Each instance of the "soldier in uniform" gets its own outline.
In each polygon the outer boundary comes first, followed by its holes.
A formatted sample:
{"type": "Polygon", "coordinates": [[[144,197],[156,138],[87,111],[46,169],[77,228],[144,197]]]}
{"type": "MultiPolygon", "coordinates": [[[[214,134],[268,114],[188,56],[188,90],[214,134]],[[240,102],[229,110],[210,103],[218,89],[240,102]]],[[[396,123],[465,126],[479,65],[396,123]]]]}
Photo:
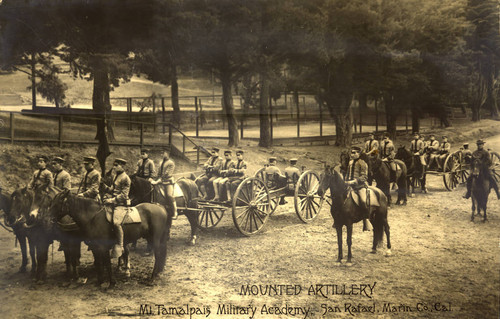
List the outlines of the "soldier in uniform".
{"type": "Polygon", "coordinates": [[[448,141],[447,136],[442,136],[442,141],[439,147],[439,154],[436,160],[438,166],[438,170],[443,170],[444,161],[445,161],[447,156],[449,155],[451,147],[451,145],[448,141]]]}
{"type": "Polygon", "coordinates": [[[414,139],[411,141],[410,146],[410,150],[414,156],[418,158],[421,164],[425,167],[426,164],[424,154],[424,146],[425,148],[424,142],[420,139],[420,135],[417,131],[414,134],[414,139]]]}
{"type": "Polygon", "coordinates": [[[383,162],[385,162],[389,163],[390,171],[390,180],[394,182],[396,175],[396,164],[394,163],[395,153],[395,148],[393,142],[392,142],[389,137],[390,135],[387,131],[384,135],[384,138],[380,146],[381,150],[381,157],[383,162]]]}
{"type": "Polygon", "coordinates": [[[229,200],[233,197],[230,195],[234,193],[239,185],[245,177],[247,166],[247,164],[243,157],[245,151],[239,150],[236,152],[237,162],[234,168],[230,168],[227,173],[228,181],[226,182],[227,198],[229,200]]]}
{"type": "MultiPolygon", "coordinates": [[[[366,192],[365,192],[359,190],[364,189],[368,186],[366,183],[368,179],[368,167],[367,163],[363,160],[359,158],[360,156],[361,148],[356,146],[352,146],[350,154],[350,159],[347,171],[345,178],[346,184],[352,188],[359,196],[362,202],[366,204],[366,192]]],[[[369,209],[366,209],[366,214],[363,219],[363,230],[367,231],[371,230],[371,224],[369,221],[369,209]]]]}
{"type": "MultiPolygon", "coordinates": [[[[128,161],[120,158],[116,158],[113,165],[114,166],[115,176],[112,186],[103,185],[106,193],[110,193],[111,197],[104,200],[104,204],[111,205],[114,207],[119,206],[129,206],[129,194],[131,182],[129,177],[125,172],[124,167],[128,161]]],[[[125,216],[126,211],[114,209],[113,212],[113,224],[116,234],[118,243],[113,248],[112,257],[117,258],[123,254],[123,241],[124,233],[121,224],[125,216]]]]}
{"type": "Polygon", "coordinates": [[[197,180],[197,185],[204,199],[209,199],[208,188],[213,186],[213,180],[218,177],[218,169],[222,160],[219,156],[219,148],[215,147],[212,150],[212,155],[206,162],[203,167],[205,171],[205,176],[203,176],[197,180]]]}
{"type": "Polygon", "coordinates": [[[147,149],[143,148],[142,150],[141,148],[141,158],[137,163],[137,168],[135,174],[136,176],[149,180],[150,182],[152,181],[154,176],[156,176],[156,172],[154,162],[149,157],[149,152],[151,152],[147,149]]]}
{"type": "MultiPolygon", "coordinates": [[[[265,174],[267,181],[268,187],[273,188],[281,188],[285,186],[287,181],[286,177],[282,174],[280,169],[276,166],[277,162],[277,158],[275,157],[270,157],[268,161],[269,161],[269,163],[265,170],[265,174]]],[[[281,205],[286,204],[285,198],[284,197],[286,196],[282,196],[279,203],[281,205]]]]}
{"type": "Polygon", "coordinates": [[[94,168],[94,164],[97,158],[94,157],[84,157],[84,161],[83,163],[86,171],[85,175],[80,184],[77,194],[77,196],[89,198],[96,200],[98,200],[99,190],[99,186],[101,178],[100,173],[94,168]]]}
{"type": "Polygon", "coordinates": [[[235,167],[235,163],[234,162],[231,158],[232,154],[232,150],[228,150],[224,151],[225,160],[221,161],[220,164],[218,171],[220,176],[215,179],[214,178],[213,184],[215,195],[214,199],[215,201],[219,201],[220,200],[220,196],[219,195],[223,189],[223,185],[228,181],[228,175],[229,169],[231,169],[235,167]]]}
{"type": "Polygon", "coordinates": [[[462,153],[464,159],[466,164],[471,164],[472,152],[469,148],[469,143],[464,143],[461,149],[462,153]]]}
{"type": "Polygon", "coordinates": [[[163,190],[164,196],[167,202],[166,209],[167,207],[167,212],[174,220],[177,219],[178,215],[176,203],[174,196],[174,179],[173,175],[175,168],[175,164],[169,155],[169,151],[166,147],[163,151],[163,159],[159,170],[158,175],[156,180],[150,183],[154,185],[160,184],[163,190]]]}
{"type": "Polygon", "coordinates": [[[379,143],[375,138],[375,136],[373,132],[369,134],[369,138],[368,139],[365,143],[365,148],[364,152],[368,155],[376,154],[378,151],[379,147],[379,143]]]}
{"type": "Polygon", "coordinates": [[[291,160],[290,158],[290,166],[286,167],[285,170],[285,176],[287,180],[287,184],[290,188],[294,188],[301,174],[301,172],[297,165],[298,160],[296,158],[292,158],[291,160]]]}
{"type": "Polygon", "coordinates": [[[53,177],[51,172],[46,168],[47,162],[47,156],[39,156],[37,165],[39,169],[35,171],[31,179],[28,184],[28,188],[38,190],[45,192],[49,192],[49,188],[53,186],[53,177]]]}
{"type": "MultiPolygon", "coordinates": [[[[477,150],[472,153],[472,160],[479,159],[482,165],[487,168],[491,165],[491,157],[488,151],[484,147],[485,142],[481,139],[476,142],[477,146],[477,150]]],[[[488,178],[491,186],[495,191],[498,199],[500,199],[500,195],[497,183],[495,179],[492,175],[490,169],[485,169],[485,173],[487,174],[486,178],[488,178]]],[[[473,175],[471,173],[467,179],[467,192],[463,197],[467,199],[470,198],[471,194],[472,179],[473,175]]]]}
{"type": "Polygon", "coordinates": [[[54,186],[61,190],[70,190],[71,188],[71,177],[69,173],[65,170],[64,170],[62,166],[64,162],[64,159],[60,157],[54,157],[53,160],[54,177],[53,182],[54,180],[54,186]]]}
{"type": "Polygon", "coordinates": [[[439,142],[435,139],[435,135],[431,133],[430,138],[427,146],[427,150],[428,156],[426,161],[428,165],[427,168],[431,168],[434,161],[436,161],[439,151],[439,142]]]}

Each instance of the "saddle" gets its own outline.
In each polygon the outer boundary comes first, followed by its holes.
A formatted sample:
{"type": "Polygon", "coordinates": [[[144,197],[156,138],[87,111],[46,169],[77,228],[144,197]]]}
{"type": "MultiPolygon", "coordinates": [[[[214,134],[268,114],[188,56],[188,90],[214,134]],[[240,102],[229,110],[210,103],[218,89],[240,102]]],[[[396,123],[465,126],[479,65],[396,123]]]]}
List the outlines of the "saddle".
{"type": "Polygon", "coordinates": [[[370,208],[373,207],[379,207],[380,203],[376,194],[378,191],[376,187],[371,186],[357,190],[351,190],[348,195],[358,207],[370,208]]]}
{"type": "Polygon", "coordinates": [[[58,220],[57,224],[59,229],[66,232],[76,231],[80,229],[79,228],[73,218],[68,215],[64,215],[60,220],[58,220]]]}
{"type": "Polygon", "coordinates": [[[391,162],[387,161],[384,161],[385,164],[391,173],[391,179],[390,177],[391,182],[396,182],[396,179],[398,175],[402,170],[402,165],[401,167],[402,162],[400,160],[396,160],[396,159],[391,162]],[[391,163],[394,163],[395,169],[395,170],[391,168],[391,163]]]}
{"type": "Polygon", "coordinates": [[[114,207],[114,208],[110,206],[105,206],[106,216],[107,222],[112,223],[113,216],[113,212],[116,211],[123,214],[125,216],[124,217],[121,223],[122,225],[125,224],[141,223],[141,219],[138,211],[137,208],[133,207],[119,206],[114,207]]]}

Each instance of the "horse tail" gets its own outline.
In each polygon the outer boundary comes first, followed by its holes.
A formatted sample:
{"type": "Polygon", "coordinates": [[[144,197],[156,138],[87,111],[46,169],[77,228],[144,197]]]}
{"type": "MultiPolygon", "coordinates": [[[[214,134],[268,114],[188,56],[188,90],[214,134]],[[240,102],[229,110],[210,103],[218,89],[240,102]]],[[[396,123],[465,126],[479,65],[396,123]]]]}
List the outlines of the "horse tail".
{"type": "Polygon", "coordinates": [[[193,208],[197,207],[197,203],[196,199],[199,197],[198,190],[196,183],[193,180],[185,178],[181,178],[176,181],[183,193],[186,198],[187,204],[186,202],[187,207],[193,208]]]}
{"type": "Polygon", "coordinates": [[[386,196],[380,189],[375,192],[380,205],[380,206],[376,208],[375,215],[373,219],[374,237],[377,247],[383,240],[384,228],[386,224],[387,214],[388,208],[388,201],[386,196]]]}

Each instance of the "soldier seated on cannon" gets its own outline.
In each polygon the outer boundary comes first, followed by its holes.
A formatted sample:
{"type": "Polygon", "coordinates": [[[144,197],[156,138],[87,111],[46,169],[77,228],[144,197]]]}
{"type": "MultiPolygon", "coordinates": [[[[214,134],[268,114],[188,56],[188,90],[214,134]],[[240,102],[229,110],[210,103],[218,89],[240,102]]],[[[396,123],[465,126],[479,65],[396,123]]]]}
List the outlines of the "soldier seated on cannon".
{"type": "Polygon", "coordinates": [[[426,161],[428,165],[427,168],[430,170],[434,162],[437,162],[437,158],[439,154],[439,142],[435,139],[435,135],[431,133],[426,150],[427,156],[426,161]]]}
{"type": "Polygon", "coordinates": [[[449,155],[451,147],[451,145],[448,141],[447,136],[442,136],[442,141],[439,147],[438,154],[439,154],[436,159],[438,170],[444,170],[443,166],[447,156],[449,155]]]}
{"type": "MultiPolygon", "coordinates": [[[[486,177],[490,182],[491,188],[493,188],[496,193],[498,199],[500,200],[500,195],[498,185],[489,168],[491,165],[491,158],[490,154],[484,147],[485,142],[480,139],[476,142],[477,146],[477,150],[472,153],[472,159],[478,159],[485,168],[484,172],[487,176],[486,177]]],[[[467,188],[467,192],[463,197],[466,199],[470,198],[471,194],[472,180],[473,176],[472,171],[467,180],[466,184],[467,188]]]]}
{"type": "Polygon", "coordinates": [[[301,174],[301,170],[297,167],[297,162],[299,161],[295,158],[293,158],[289,160],[290,162],[290,166],[286,167],[285,170],[285,175],[287,182],[288,189],[291,191],[295,191],[295,186],[301,174]]]}
{"type": "Polygon", "coordinates": [[[211,149],[211,156],[203,166],[204,172],[204,176],[202,176],[198,179],[196,181],[197,186],[200,191],[203,198],[205,199],[209,199],[214,196],[213,186],[213,182],[219,175],[218,169],[219,169],[222,159],[219,155],[219,148],[215,147],[211,149]]]}
{"type": "MultiPolygon", "coordinates": [[[[285,187],[287,183],[287,177],[282,174],[280,169],[276,166],[277,162],[277,157],[270,157],[268,161],[269,161],[268,165],[265,170],[266,185],[271,189],[277,189],[285,187]]],[[[280,200],[279,204],[281,205],[286,204],[286,202],[283,195],[280,200]]]]}
{"type": "Polygon", "coordinates": [[[221,199],[219,195],[223,193],[225,184],[228,180],[228,174],[229,170],[235,167],[235,162],[231,159],[232,153],[231,149],[224,151],[225,160],[221,161],[218,171],[220,176],[213,180],[213,185],[215,194],[214,201],[218,201],[221,199]]]}
{"type": "Polygon", "coordinates": [[[237,162],[234,167],[229,169],[227,173],[227,179],[226,184],[227,196],[228,202],[232,197],[232,196],[241,182],[242,182],[245,177],[246,173],[247,165],[246,161],[244,161],[244,151],[238,150],[236,153],[237,158],[237,162]]]}
{"type": "Polygon", "coordinates": [[[426,164],[425,159],[424,153],[425,143],[420,139],[420,135],[417,131],[413,134],[414,138],[410,144],[410,150],[415,157],[419,159],[418,160],[421,164],[424,168],[426,164]]]}

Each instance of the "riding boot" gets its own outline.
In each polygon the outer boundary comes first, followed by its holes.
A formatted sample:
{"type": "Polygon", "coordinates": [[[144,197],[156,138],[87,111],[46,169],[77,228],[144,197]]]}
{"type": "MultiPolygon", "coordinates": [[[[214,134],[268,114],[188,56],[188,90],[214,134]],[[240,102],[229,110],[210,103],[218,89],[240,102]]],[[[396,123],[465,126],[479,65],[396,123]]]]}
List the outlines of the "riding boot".
{"type": "Polygon", "coordinates": [[[123,253],[123,248],[124,234],[121,225],[115,225],[115,229],[117,240],[118,241],[116,245],[113,246],[112,254],[111,256],[112,258],[116,258],[120,257],[123,253]]]}
{"type": "Polygon", "coordinates": [[[200,185],[199,190],[200,188],[201,197],[202,199],[206,199],[207,195],[206,187],[204,185],[200,185]]]}
{"type": "Polygon", "coordinates": [[[280,199],[279,205],[283,205],[288,203],[287,202],[285,199],[285,196],[282,196],[280,199]]]}
{"type": "Polygon", "coordinates": [[[178,214],[176,202],[174,197],[173,199],[173,204],[172,202],[173,208],[173,214],[172,219],[175,220],[178,218],[178,214]]]}
{"type": "Polygon", "coordinates": [[[467,191],[466,192],[464,196],[463,194],[463,198],[468,199],[471,197],[471,190],[472,178],[469,176],[466,182],[467,191]]]}

